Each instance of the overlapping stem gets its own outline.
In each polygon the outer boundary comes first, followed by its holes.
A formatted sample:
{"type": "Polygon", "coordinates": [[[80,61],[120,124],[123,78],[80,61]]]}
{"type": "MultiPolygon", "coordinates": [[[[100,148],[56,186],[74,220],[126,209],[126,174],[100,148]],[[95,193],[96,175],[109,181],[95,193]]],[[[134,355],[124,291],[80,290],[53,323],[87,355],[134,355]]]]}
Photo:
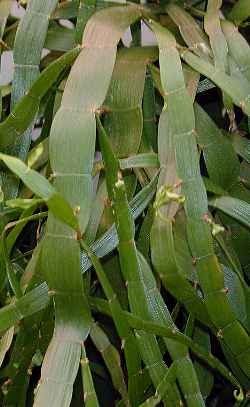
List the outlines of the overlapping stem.
{"type": "Polygon", "coordinates": [[[122,316],[122,309],[117,296],[112,287],[103,269],[99,259],[96,256],[86,244],[85,242],[81,241],[81,245],[86,254],[90,258],[108,301],[111,313],[113,319],[118,333],[122,341],[122,346],[124,350],[126,365],[128,372],[128,385],[129,399],[132,406],[137,405],[142,396],[140,389],[141,362],[141,358],[137,351],[137,346],[135,338],[129,327],[128,323],[122,316]]]}
{"type": "Polygon", "coordinates": [[[100,108],[105,98],[115,62],[117,44],[125,29],[141,15],[137,7],[129,6],[106,9],[95,14],[88,22],[84,34],[81,53],[74,64],[66,84],[62,99],[61,106],[54,119],[51,130],[50,141],[50,163],[53,171],[54,183],[58,191],[68,200],[78,217],[80,228],[77,234],[63,223],[59,222],[49,213],[47,225],[47,231],[43,248],[43,265],[50,288],[55,293],[55,328],[52,340],[46,353],[42,369],[41,380],[36,397],[35,406],[47,405],[57,406],[70,404],[74,381],[78,370],[81,353],[82,345],[89,332],[91,320],[80,271],[80,248],[78,240],[84,232],[88,223],[91,208],[92,194],[92,171],[95,148],[95,111],[100,108]]]}
{"type": "Polygon", "coordinates": [[[175,61],[173,70],[163,62],[162,71],[162,76],[166,81],[166,90],[168,93],[174,90],[174,101],[168,104],[169,115],[170,119],[176,127],[174,141],[177,173],[179,178],[182,182],[182,192],[185,197],[185,202],[184,206],[187,218],[187,235],[192,254],[195,259],[198,277],[202,289],[207,310],[211,320],[218,330],[218,335],[225,343],[234,355],[237,362],[246,375],[250,375],[250,339],[247,332],[236,318],[227,298],[227,291],[224,286],[224,276],[213,250],[213,242],[210,227],[207,221],[207,198],[205,188],[200,174],[199,159],[196,143],[195,134],[195,123],[192,102],[186,91],[182,74],[180,61],[178,52],[175,48],[175,41],[171,34],[164,29],[153,23],[152,26],[156,33],[161,48],[164,48],[164,39],[166,34],[172,42],[172,50],[175,61]],[[179,110],[182,105],[182,122],[176,120],[176,108],[177,104],[179,110]],[[175,85],[178,84],[174,89],[172,84],[173,72],[175,75],[175,85]]]}
{"type": "MultiPolygon", "coordinates": [[[[118,248],[121,268],[123,277],[127,283],[129,302],[131,310],[135,315],[147,317],[150,321],[152,317],[151,301],[149,297],[151,288],[148,287],[142,270],[143,266],[138,255],[135,245],[134,238],[134,226],[129,209],[124,182],[119,167],[118,161],[115,157],[106,134],[100,122],[98,122],[101,135],[100,140],[106,171],[108,192],[111,200],[114,213],[119,242],[118,248]]],[[[147,334],[140,331],[136,331],[136,336],[142,357],[149,371],[153,384],[157,388],[162,379],[162,375],[166,372],[166,367],[161,357],[155,337],[147,334]]],[[[178,402],[178,394],[163,391],[161,394],[162,399],[170,403],[178,402]]]]}

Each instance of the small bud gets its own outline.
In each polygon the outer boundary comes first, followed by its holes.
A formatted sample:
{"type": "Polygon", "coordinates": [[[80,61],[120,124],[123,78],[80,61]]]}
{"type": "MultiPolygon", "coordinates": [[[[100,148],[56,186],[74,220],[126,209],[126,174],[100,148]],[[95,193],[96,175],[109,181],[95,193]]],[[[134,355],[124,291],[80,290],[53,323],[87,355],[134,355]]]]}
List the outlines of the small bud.
{"type": "MultiPolygon", "coordinates": [[[[233,394],[235,398],[238,402],[242,402],[244,399],[244,393],[241,387],[240,389],[236,390],[234,390],[233,394]]],[[[248,398],[247,395],[246,398],[248,398]]]]}
{"type": "Polygon", "coordinates": [[[222,226],[216,223],[211,219],[207,213],[203,215],[203,220],[208,224],[211,226],[211,232],[213,236],[215,236],[220,233],[225,231],[225,228],[222,226]]]}
{"type": "Polygon", "coordinates": [[[81,358],[80,363],[82,366],[85,365],[89,364],[89,362],[88,358],[81,358]]]}
{"type": "Polygon", "coordinates": [[[211,218],[209,217],[208,213],[205,213],[202,218],[206,223],[211,224],[212,222],[211,218]]]}
{"type": "Polygon", "coordinates": [[[218,337],[216,338],[222,339],[223,337],[223,331],[220,329],[219,329],[216,335],[218,337]]]}
{"type": "Polygon", "coordinates": [[[174,201],[180,204],[184,203],[186,198],[182,195],[174,191],[174,189],[178,186],[179,186],[182,181],[179,181],[178,184],[173,185],[175,186],[171,186],[165,185],[161,186],[157,192],[155,201],[153,205],[154,209],[159,209],[160,207],[169,203],[172,201],[174,201]]]}
{"type": "Polygon", "coordinates": [[[76,206],[74,209],[74,214],[77,215],[80,213],[80,208],[81,210],[80,206],[76,206]]]}
{"type": "Polygon", "coordinates": [[[225,231],[225,228],[222,226],[218,224],[214,223],[212,223],[212,235],[215,236],[225,231]]]}
{"type": "Polygon", "coordinates": [[[118,188],[118,189],[123,187],[124,185],[124,181],[120,179],[119,178],[115,184],[115,187],[118,188]]]}
{"type": "Polygon", "coordinates": [[[183,203],[185,202],[185,198],[184,196],[177,193],[171,192],[172,191],[167,191],[166,194],[167,198],[171,201],[175,201],[179,203],[183,203]]]}

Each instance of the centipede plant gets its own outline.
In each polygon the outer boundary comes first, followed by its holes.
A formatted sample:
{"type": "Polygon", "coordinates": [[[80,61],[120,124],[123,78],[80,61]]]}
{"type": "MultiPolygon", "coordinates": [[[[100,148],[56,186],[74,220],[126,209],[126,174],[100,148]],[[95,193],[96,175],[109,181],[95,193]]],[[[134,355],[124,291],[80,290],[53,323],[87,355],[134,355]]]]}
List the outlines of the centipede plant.
{"type": "Polygon", "coordinates": [[[170,407],[250,406],[250,56],[250,0],[166,0],[137,2],[94,0],[0,0],[0,235],[0,405],[8,407],[126,406],[130,407],[163,406],[170,407]]]}

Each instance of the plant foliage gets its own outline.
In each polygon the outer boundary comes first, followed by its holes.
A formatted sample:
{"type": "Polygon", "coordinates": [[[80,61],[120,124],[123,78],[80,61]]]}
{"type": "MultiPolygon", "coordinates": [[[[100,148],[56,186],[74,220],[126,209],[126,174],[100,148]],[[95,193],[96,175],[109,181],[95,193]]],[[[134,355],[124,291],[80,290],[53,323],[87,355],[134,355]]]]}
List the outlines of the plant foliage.
{"type": "Polygon", "coordinates": [[[141,407],[163,405],[169,407],[248,406],[250,397],[250,51],[249,38],[250,0],[161,0],[157,2],[137,2],[94,0],[25,0],[18,2],[23,14],[21,19],[12,15],[11,0],[0,0],[0,60],[6,51],[13,53],[14,71],[12,81],[0,86],[0,302],[0,355],[1,405],[22,407],[113,406],[141,407]],[[154,45],[146,45],[149,34],[154,45]]]}

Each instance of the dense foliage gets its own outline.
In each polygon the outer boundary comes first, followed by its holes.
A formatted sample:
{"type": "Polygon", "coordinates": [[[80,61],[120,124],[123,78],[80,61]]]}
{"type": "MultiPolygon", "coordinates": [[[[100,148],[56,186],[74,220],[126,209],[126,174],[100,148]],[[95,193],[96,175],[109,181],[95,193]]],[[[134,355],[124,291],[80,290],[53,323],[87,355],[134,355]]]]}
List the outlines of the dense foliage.
{"type": "Polygon", "coordinates": [[[0,59],[7,52],[13,52],[14,72],[11,82],[1,85],[0,162],[0,321],[1,405],[46,407],[77,406],[188,406],[246,406],[250,404],[250,50],[249,42],[250,0],[164,0],[152,3],[112,2],[101,0],[30,0],[18,2],[24,16],[20,19],[12,14],[13,0],[0,0],[0,59]],[[149,33],[152,45],[146,45],[149,33]]]}

